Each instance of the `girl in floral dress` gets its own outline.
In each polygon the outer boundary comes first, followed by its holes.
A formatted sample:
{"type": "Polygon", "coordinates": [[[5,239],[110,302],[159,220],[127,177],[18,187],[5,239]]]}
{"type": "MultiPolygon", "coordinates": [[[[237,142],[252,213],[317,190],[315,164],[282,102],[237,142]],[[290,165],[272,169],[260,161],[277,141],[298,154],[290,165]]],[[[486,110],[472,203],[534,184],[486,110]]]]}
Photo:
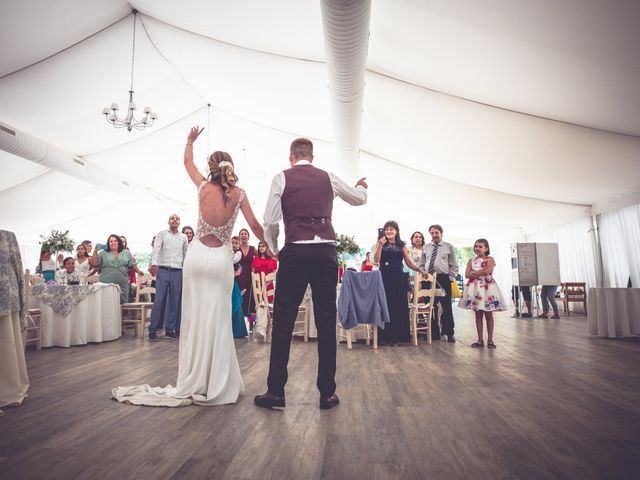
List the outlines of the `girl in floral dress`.
{"type": "Polygon", "coordinates": [[[506,305],[499,287],[491,275],[496,263],[490,255],[489,242],[485,239],[478,239],[474,245],[475,257],[468,262],[465,275],[467,279],[466,287],[458,306],[462,308],[475,311],[476,324],[478,336],[478,340],[470,345],[475,348],[484,347],[483,336],[483,314],[486,320],[488,337],[487,344],[488,348],[496,349],[493,339],[494,324],[493,311],[506,311],[506,305]]]}

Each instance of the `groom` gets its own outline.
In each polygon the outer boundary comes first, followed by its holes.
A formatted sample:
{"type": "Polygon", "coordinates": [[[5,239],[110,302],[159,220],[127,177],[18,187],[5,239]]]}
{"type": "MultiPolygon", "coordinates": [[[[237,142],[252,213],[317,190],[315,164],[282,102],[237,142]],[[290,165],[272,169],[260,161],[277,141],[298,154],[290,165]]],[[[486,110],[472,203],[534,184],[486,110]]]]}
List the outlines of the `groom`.
{"type": "Polygon", "coordinates": [[[271,351],[267,393],[254,397],[254,403],[258,406],[268,408],[285,408],[284,388],[287,381],[287,369],[292,333],[299,306],[303,298],[307,285],[311,285],[315,319],[318,335],[318,367],[317,386],[320,392],[320,409],[330,409],[340,402],[335,392],[336,350],[336,290],[338,265],[332,217],[333,199],[337,196],[353,206],[367,203],[367,185],[364,178],[359,180],[355,187],[350,187],[336,176],[312,166],[313,156],[313,144],[309,139],[299,138],[291,143],[289,160],[292,167],[274,176],[264,215],[265,238],[271,251],[278,252],[279,221],[284,220],[285,244],[278,256],[279,266],[277,273],[271,351]]]}

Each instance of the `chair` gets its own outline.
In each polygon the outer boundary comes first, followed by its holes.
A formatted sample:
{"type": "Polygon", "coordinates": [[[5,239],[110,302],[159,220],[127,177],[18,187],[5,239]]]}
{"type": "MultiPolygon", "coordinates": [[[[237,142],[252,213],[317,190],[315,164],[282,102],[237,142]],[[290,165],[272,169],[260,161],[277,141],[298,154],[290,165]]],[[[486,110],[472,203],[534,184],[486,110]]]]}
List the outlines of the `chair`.
{"type": "Polygon", "coordinates": [[[135,302],[122,304],[121,309],[122,313],[133,313],[133,318],[123,320],[123,328],[133,328],[137,337],[139,332],[141,337],[144,337],[144,333],[145,325],[153,307],[153,302],[141,301],[141,296],[145,294],[155,294],[156,290],[155,287],[151,287],[151,282],[156,278],[149,276],[139,277],[135,295],[135,302]]]}
{"type": "Polygon", "coordinates": [[[93,274],[95,275],[88,276],[86,279],[87,284],[91,284],[96,283],[99,281],[99,275],[97,274],[93,274]]]}
{"type": "Polygon", "coordinates": [[[428,344],[432,344],[432,338],[431,323],[434,313],[433,305],[435,304],[436,276],[433,274],[429,274],[425,277],[419,272],[415,274],[413,290],[413,300],[410,304],[410,327],[412,340],[412,344],[418,346],[418,332],[425,332],[427,336],[427,340],[428,344]],[[430,282],[431,287],[426,289],[422,288],[422,281],[430,282]],[[419,314],[424,315],[424,326],[419,320],[419,314]]]}
{"type": "MultiPolygon", "coordinates": [[[[268,319],[265,338],[265,342],[270,343],[271,341],[273,325],[273,303],[269,302],[269,297],[275,296],[275,284],[276,272],[272,272],[266,275],[262,272],[259,274],[252,272],[252,283],[254,294],[254,298],[256,305],[256,309],[260,308],[264,308],[268,319]]],[[[308,312],[306,306],[300,305],[297,312],[305,314],[303,320],[295,321],[293,335],[302,333],[304,338],[304,342],[308,342],[308,312]],[[297,331],[296,327],[301,327],[297,331]]]]}
{"type": "Polygon", "coordinates": [[[35,343],[36,349],[41,351],[42,345],[41,322],[41,310],[29,308],[29,301],[31,282],[31,278],[30,270],[26,269],[24,275],[24,308],[27,324],[26,333],[25,331],[26,336],[24,340],[25,348],[31,343],[35,343]]]}
{"type": "Polygon", "coordinates": [[[583,303],[585,316],[587,313],[587,300],[586,283],[574,282],[565,282],[561,284],[560,294],[561,292],[561,299],[563,303],[564,311],[567,315],[570,315],[569,303],[573,302],[576,303],[583,303]]]}

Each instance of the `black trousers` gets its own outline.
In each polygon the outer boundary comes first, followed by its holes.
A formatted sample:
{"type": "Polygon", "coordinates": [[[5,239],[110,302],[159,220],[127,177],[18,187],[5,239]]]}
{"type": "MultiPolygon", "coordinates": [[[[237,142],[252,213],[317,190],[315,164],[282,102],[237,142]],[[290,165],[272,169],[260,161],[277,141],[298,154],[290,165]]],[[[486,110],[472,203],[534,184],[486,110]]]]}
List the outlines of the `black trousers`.
{"type": "Polygon", "coordinates": [[[442,304],[442,335],[454,336],[454,322],[451,299],[452,292],[451,289],[451,281],[448,274],[441,274],[437,273],[437,279],[438,287],[441,287],[445,293],[445,297],[436,297],[435,305],[436,309],[438,304],[442,304]]]}
{"type": "Polygon", "coordinates": [[[338,263],[335,245],[326,243],[316,244],[301,244],[287,243],[279,255],[279,266],[276,278],[272,340],[268,381],[268,392],[278,396],[284,396],[284,390],[288,377],[287,367],[289,359],[290,347],[294,323],[298,313],[298,307],[303,299],[307,286],[311,285],[315,319],[318,336],[318,362],[317,385],[322,397],[329,397],[335,393],[336,349],[336,292],[338,263]]]}

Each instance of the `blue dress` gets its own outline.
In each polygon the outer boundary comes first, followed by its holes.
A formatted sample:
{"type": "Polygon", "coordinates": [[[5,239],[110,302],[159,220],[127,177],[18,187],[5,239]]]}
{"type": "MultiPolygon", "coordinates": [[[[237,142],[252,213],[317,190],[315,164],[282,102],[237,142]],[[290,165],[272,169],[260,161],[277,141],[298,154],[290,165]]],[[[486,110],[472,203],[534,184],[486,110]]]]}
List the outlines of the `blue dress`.
{"type": "Polygon", "coordinates": [[[403,262],[404,258],[402,246],[387,243],[383,247],[380,259],[380,267],[387,301],[390,323],[387,323],[384,330],[379,330],[379,339],[384,342],[391,343],[410,342],[410,333],[409,314],[407,284],[406,276],[403,270],[403,262]]]}
{"type": "Polygon", "coordinates": [[[232,292],[232,323],[233,337],[235,338],[248,337],[242,306],[243,300],[240,288],[236,280],[234,281],[232,292]]]}

